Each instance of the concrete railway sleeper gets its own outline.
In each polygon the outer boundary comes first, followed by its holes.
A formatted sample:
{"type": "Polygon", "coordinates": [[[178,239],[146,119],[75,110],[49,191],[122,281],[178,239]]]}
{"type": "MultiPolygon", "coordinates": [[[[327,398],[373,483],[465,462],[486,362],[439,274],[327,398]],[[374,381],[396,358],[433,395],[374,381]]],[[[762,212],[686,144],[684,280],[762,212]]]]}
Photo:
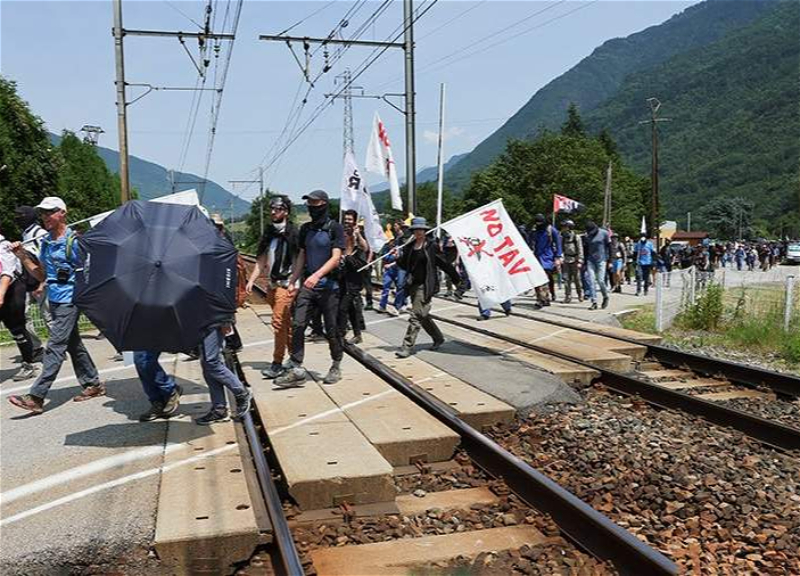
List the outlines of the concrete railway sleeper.
{"type": "Polygon", "coordinates": [[[435,313],[431,314],[436,320],[480,334],[505,341],[521,348],[525,348],[544,353],[597,371],[601,375],[597,378],[612,390],[629,395],[637,395],[649,403],[664,408],[683,411],[703,418],[715,424],[736,429],[753,438],[773,447],[789,451],[800,449],[800,430],[735,409],[676,390],[666,388],[634,374],[625,373],[595,364],[535,343],[528,342],[435,313]]]}

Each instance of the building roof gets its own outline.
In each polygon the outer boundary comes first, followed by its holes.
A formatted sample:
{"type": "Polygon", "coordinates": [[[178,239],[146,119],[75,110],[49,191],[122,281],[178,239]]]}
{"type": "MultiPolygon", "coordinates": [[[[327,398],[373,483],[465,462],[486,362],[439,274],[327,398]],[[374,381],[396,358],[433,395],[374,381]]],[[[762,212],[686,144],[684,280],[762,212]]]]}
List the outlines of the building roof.
{"type": "Polygon", "coordinates": [[[690,232],[682,231],[678,231],[672,236],[671,240],[702,240],[707,238],[710,236],[708,232],[702,231],[694,231],[690,232]]]}

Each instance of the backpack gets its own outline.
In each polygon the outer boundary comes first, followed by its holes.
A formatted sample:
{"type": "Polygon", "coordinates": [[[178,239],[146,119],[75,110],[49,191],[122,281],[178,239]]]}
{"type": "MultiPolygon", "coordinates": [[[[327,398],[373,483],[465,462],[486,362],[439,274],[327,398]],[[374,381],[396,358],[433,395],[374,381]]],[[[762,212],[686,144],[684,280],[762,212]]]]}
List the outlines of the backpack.
{"type": "Polygon", "coordinates": [[[237,270],[236,299],[236,307],[240,308],[244,307],[247,296],[246,285],[247,287],[247,271],[244,259],[241,254],[237,254],[236,268],[237,270]]]}

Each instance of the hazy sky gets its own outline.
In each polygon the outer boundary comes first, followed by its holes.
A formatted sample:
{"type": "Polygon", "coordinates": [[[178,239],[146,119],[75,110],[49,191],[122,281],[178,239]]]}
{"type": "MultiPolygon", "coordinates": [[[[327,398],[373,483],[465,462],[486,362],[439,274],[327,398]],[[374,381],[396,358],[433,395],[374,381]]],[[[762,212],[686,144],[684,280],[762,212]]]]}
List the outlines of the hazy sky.
{"type": "MultiPolygon", "coordinates": [[[[417,169],[435,164],[439,83],[447,83],[446,157],[471,150],[524,104],[538,89],[570,68],[607,40],[628,35],[662,22],[695,2],[637,1],[482,1],[440,0],[416,24],[417,113],[417,169]]],[[[250,200],[257,192],[257,186],[228,186],[228,180],[253,178],[259,165],[267,166],[267,186],[297,198],[306,191],[320,186],[337,195],[341,177],[343,102],[336,101],[278,158],[275,144],[286,123],[299,89],[300,99],[308,90],[300,68],[285,43],[258,41],[258,34],[277,34],[310,15],[289,33],[302,36],[326,36],[350,10],[351,14],[342,35],[349,37],[383,2],[245,0],[221,107],[209,178],[250,200]]],[[[101,145],[117,149],[112,2],[108,0],[60,1],[0,0],[0,72],[18,83],[19,92],[52,131],[79,130],[85,123],[103,126],[101,145]]],[[[212,92],[155,91],[129,107],[129,153],[177,169],[202,174],[206,162],[212,92]],[[193,95],[203,95],[189,147],[185,147],[193,95]]],[[[191,59],[177,39],[128,37],[125,42],[127,82],[157,86],[194,87],[199,76],[191,59]]],[[[125,28],[196,31],[203,18],[206,3],[182,0],[124,0],[123,8],[125,28]]],[[[404,117],[380,100],[354,100],[355,145],[358,162],[362,165],[373,113],[377,109],[388,127],[400,174],[404,174],[404,117]]],[[[403,91],[403,51],[390,48],[354,82],[369,95],[403,91]]],[[[355,70],[374,53],[371,48],[353,47],[343,53],[330,72],[320,75],[295,126],[302,127],[327,94],[336,90],[334,77],[348,66],[355,70]]],[[[385,41],[402,24],[402,1],[393,1],[361,38],[385,41]]],[[[228,26],[236,2],[211,0],[218,32],[229,7],[228,26]]],[[[322,49],[311,57],[311,77],[320,73],[324,59],[322,49]]],[[[197,41],[186,39],[186,49],[198,59],[197,41]]],[[[127,95],[130,101],[143,91],[132,87],[127,95]]],[[[414,3],[423,11],[432,1],[414,3]]],[[[214,85],[212,65],[206,86],[214,85]]],[[[302,46],[295,47],[302,60],[302,46]]]]}

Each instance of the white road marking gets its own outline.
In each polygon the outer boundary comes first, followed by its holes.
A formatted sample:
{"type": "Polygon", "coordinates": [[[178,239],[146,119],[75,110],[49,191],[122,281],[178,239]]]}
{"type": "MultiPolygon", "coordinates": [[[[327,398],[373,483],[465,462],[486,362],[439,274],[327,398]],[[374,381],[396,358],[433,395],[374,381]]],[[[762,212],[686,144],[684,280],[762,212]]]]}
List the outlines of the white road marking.
{"type": "Polygon", "coordinates": [[[227,445],[199,455],[187,458],[171,464],[148,469],[143,471],[118,478],[65,496],[25,511],[0,519],[0,526],[11,524],[32,516],[75,501],[108,489],[113,488],[168,471],[233,449],[238,448],[238,445],[227,445]]]}

